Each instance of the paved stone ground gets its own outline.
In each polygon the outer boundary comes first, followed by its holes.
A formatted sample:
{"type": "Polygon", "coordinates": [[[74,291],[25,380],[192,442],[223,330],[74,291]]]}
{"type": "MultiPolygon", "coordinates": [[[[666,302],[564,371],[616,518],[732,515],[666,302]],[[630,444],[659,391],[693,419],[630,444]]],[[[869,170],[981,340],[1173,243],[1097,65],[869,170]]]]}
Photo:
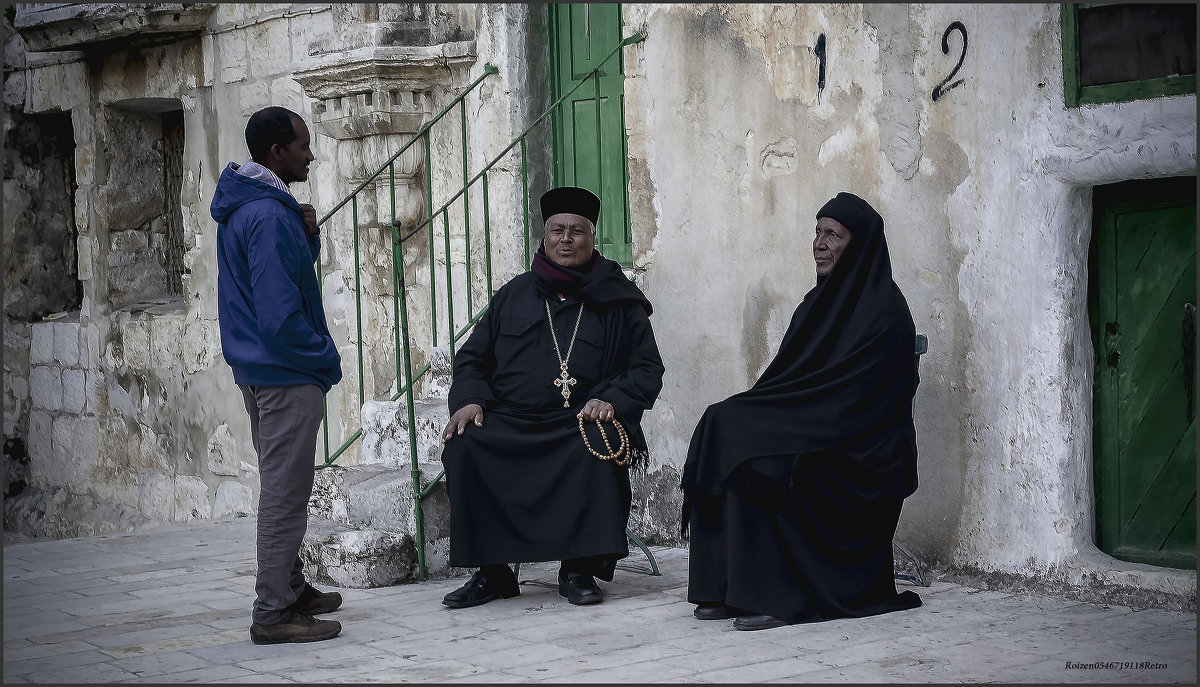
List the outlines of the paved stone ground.
{"type": "Polygon", "coordinates": [[[570,683],[819,683],[823,682],[1196,683],[1196,614],[1089,604],[1054,598],[983,591],[941,581],[917,590],[925,605],[912,611],[750,632],[735,631],[729,621],[696,621],[686,600],[687,550],[654,548],[662,576],[619,570],[603,604],[574,608],[556,594],[556,563],[522,565],[522,596],[470,609],[450,610],[440,605],[440,597],[463,582],[459,578],[373,589],[342,589],[345,605],[330,616],[345,627],[335,640],[309,644],[257,646],[248,641],[249,609],[253,597],[254,519],[245,518],[94,538],[16,543],[4,547],[4,683],[176,683],[180,682],[347,683],[565,682],[570,683]]]}

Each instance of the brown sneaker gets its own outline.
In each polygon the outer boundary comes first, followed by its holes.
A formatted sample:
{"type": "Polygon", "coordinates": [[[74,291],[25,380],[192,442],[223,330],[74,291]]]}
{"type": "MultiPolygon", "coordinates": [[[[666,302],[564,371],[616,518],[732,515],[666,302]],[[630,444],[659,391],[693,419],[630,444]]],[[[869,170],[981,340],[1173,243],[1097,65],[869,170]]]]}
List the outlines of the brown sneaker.
{"type": "Polygon", "coordinates": [[[289,615],[280,622],[269,625],[255,623],[250,626],[251,641],[255,644],[294,643],[311,642],[332,639],[340,633],[341,625],[338,621],[320,620],[305,612],[291,609],[289,615]]]}
{"type": "Polygon", "coordinates": [[[331,612],[339,608],[342,603],[342,597],[339,592],[321,592],[310,584],[306,583],[305,587],[291,608],[314,615],[331,612]]]}

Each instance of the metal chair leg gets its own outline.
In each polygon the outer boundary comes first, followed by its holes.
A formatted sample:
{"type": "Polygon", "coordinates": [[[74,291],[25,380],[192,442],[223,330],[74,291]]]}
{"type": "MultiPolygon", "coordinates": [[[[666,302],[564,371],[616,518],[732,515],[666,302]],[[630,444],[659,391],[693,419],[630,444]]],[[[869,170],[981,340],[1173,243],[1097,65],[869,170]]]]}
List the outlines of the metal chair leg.
{"type": "Polygon", "coordinates": [[[626,527],[626,535],[635,545],[639,547],[646,556],[651,567],[648,568],[631,564],[619,563],[616,567],[626,570],[643,573],[648,575],[657,576],[661,575],[653,554],[641,539],[626,527]]]}
{"type": "Polygon", "coordinates": [[[893,541],[893,547],[901,552],[913,565],[916,572],[915,576],[897,573],[893,574],[895,579],[900,579],[914,582],[920,586],[925,587],[931,586],[931,582],[924,567],[917,558],[902,545],[899,542],[893,541]]]}
{"type": "MultiPolygon", "coordinates": [[[[626,528],[626,535],[636,546],[640,548],[647,558],[651,567],[639,566],[631,564],[618,563],[616,567],[622,569],[635,572],[640,572],[648,575],[659,576],[662,574],[659,569],[655,558],[653,554],[643,541],[636,535],[626,528]]],[[[520,581],[520,563],[513,563],[514,576],[519,580],[519,584],[523,584],[526,582],[537,583],[533,581],[520,581]]],[[[557,586],[547,584],[546,586],[557,586]]]]}

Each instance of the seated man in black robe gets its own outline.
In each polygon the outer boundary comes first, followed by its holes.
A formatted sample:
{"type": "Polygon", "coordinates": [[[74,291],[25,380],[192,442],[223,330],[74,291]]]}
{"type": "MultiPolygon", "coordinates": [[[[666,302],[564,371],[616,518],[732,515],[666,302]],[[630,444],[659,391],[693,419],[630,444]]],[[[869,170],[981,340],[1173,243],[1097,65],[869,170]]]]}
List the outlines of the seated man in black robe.
{"type": "Polygon", "coordinates": [[[920,597],[912,591],[896,594],[892,543],[903,500],[917,489],[916,449],[912,402],[918,383],[914,325],[907,303],[893,280],[882,218],[868,203],[853,194],[839,193],[819,210],[813,247],[818,282],[797,307],[775,357],[752,388],[708,407],[693,434],[681,481],[684,492],[683,531],[691,527],[688,598],[700,620],[733,618],[736,629],[755,630],[840,617],[859,617],[920,606],[920,597]]]}
{"type": "Polygon", "coordinates": [[[632,500],[627,463],[647,450],[639,420],[660,393],[664,369],[650,323],[651,304],[616,263],[595,250],[596,225],[601,200],[584,188],[566,187],[549,190],[540,200],[546,233],[529,270],[498,288],[483,316],[456,355],[448,405],[452,415],[443,433],[443,456],[451,513],[450,566],[479,568],[462,587],[444,596],[443,605],[463,609],[520,593],[511,563],[560,560],[559,593],[574,605],[599,603],[604,597],[594,578],[612,581],[616,562],[629,554],[625,530],[632,500]]]}

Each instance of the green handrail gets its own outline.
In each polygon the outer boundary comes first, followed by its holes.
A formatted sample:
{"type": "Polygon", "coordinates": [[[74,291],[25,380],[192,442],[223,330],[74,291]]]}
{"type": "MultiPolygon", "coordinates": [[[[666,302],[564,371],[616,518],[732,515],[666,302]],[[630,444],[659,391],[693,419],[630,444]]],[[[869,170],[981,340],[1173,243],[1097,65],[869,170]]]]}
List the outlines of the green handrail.
{"type": "MultiPolygon", "coordinates": [[[[520,181],[522,189],[522,230],[525,266],[531,257],[529,210],[528,139],[535,129],[559,114],[563,103],[590,79],[598,89],[598,76],[603,66],[625,47],[644,40],[643,34],[627,37],[565,94],[556,100],[501,152],[492,158],[475,175],[470,175],[465,99],[488,75],[499,73],[496,67],[486,64],[483,73],[463,90],[380,167],[318,221],[322,225],[349,203],[354,241],[355,314],[358,340],[358,404],[365,402],[363,342],[362,281],[361,269],[358,195],[386,172],[390,190],[391,277],[395,356],[395,387],[389,401],[404,400],[408,430],[408,455],[414,498],[414,521],[419,579],[426,580],[425,539],[422,503],[444,476],[444,469],[428,482],[423,481],[418,459],[415,404],[417,384],[432,371],[432,360],[414,370],[411,360],[413,345],[409,324],[409,285],[405,271],[404,250],[408,240],[424,232],[427,239],[429,275],[430,344],[437,348],[439,340],[438,311],[444,306],[448,352],[452,366],[457,345],[481,318],[494,291],[492,261],[492,238],[489,175],[512,150],[520,145],[520,181]],[[457,106],[459,113],[458,131],[461,148],[462,186],[439,206],[434,199],[434,162],[438,162],[431,153],[431,130],[457,106]],[[420,140],[424,145],[424,177],[426,193],[423,217],[414,227],[402,227],[396,217],[395,161],[420,140]],[[462,199],[462,228],[465,251],[465,293],[466,309],[463,326],[456,326],[450,209],[462,199]],[[482,215],[484,284],[476,284],[471,245],[471,189],[479,182],[482,195],[482,215]],[[438,259],[445,259],[444,284],[438,285],[438,259]],[[441,255],[435,249],[439,218],[443,235],[441,255]],[[477,285],[486,296],[477,312],[474,292],[477,285]],[[439,307],[439,287],[444,285],[443,302],[439,307]]],[[[320,467],[328,467],[364,435],[360,426],[336,450],[330,452],[327,405],[324,427],[325,461],[320,467]]],[[[645,545],[633,538],[640,547],[653,559],[645,545]]]]}
{"type": "MultiPolygon", "coordinates": [[[[392,205],[392,225],[395,226],[395,192],[394,163],[419,140],[425,143],[427,206],[433,208],[429,142],[431,131],[452,109],[466,98],[484,79],[499,72],[498,67],[486,63],[481,75],[464,88],[456,97],[426,123],[394,154],[323,216],[318,221],[318,226],[322,226],[347,204],[351,204],[354,252],[355,303],[359,391],[359,407],[365,400],[362,325],[362,307],[359,220],[358,215],[358,198],[360,193],[387,171],[389,176],[392,205]]],[[[361,428],[354,432],[335,450],[330,452],[328,398],[323,401],[322,437],[325,459],[318,468],[328,467],[363,436],[361,428]]],[[[323,269],[321,261],[317,261],[316,270],[319,284],[323,287],[323,269]]],[[[397,387],[402,383],[397,364],[397,387]]],[[[403,391],[399,391],[391,400],[396,400],[403,391]]],[[[430,257],[432,266],[433,252],[431,243],[430,257]]],[[[394,291],[393,300],[398,297],[394,291]]]]}

